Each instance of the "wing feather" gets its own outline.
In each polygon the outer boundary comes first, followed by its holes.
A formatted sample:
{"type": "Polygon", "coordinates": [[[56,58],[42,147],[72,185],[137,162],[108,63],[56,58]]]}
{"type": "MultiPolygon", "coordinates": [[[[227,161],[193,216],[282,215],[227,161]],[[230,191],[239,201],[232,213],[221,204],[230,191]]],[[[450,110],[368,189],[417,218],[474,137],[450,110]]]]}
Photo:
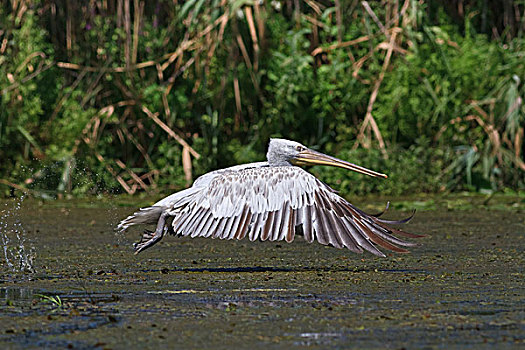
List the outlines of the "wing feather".
{"type": "Polygon", "coordinates": [[[261,223],[263,223],[263,219],[265,215],[265,213],[255,213],[253,215],[251,227],[249,232],[248,235],[250,241],[253,241],[257,240],[259,233],[261,229],[261,223]]]}
{"type": "Polygon", "coordinates": [[[192,219],[192,223],[188,226],[184,235],[186,236],[190,236],[193,232],[195,232],[197,228],[202,222],[205,217],[208,213],[208,211],[202,208],[196,212],[198,213],[194,215],[192,219]]]}
{"type": "Polygon", "coordinates": [[[313,218],[314,227],[315,235],[319,243],[325,245],[329,244],[329,241],[327,236],[328,230],[326,229],[326,225],[323,220],[324,216],[319,206],[313,206],[313,213],[315,214],[313,218]]]}
{"type": "Polygon", "coordinates": [[[354,222],[353,218],[349,217],[344,217],[344,221],[347,221],[347,226],[350,230],[353,238],[357,241],[358,245],[375,255],[380,256],[386,256],[373,245],[368,237],[354,222]]]}
{"type": "Polygon", "coordinates": [[[383,239],[387,241],[397,245],[409,247],[418,245],[416,244],[418,243],[408,242],[404,241],[390,234],[389,235],[389,231],[377,225],[375,225],[367,220],[364,220],[363,223],[373,232],[383,239]]]}
{"type": "Polygon", "coordinates": [[[330,211],[321,209],[320,211],[319,209],[322,226],[321,231],[324,235],[325,240],[326,239],[327,243],[337,248],[341,248],[342,246],[339,241],[338,234],[336,226],[332,221],[331,215],[330,211]]]}
{"type": "Polygon", "coordinates": [[[405,253],[409,252],[406,249],[400,248],[386,241],[371,231],[360,219],[356,218],[355,222],[365,234],[369,237],[371,241],[379,245],[384,248],[385,248],[401,253],[405,253]]]}
{"type": "Polygon", "coordinates": [[[397,229],[392,228],[382,224],[382,223],[377,222],[377,225],[383,228],[392,233],[402,236],[410,238],[419,238],[426,237],[426,235],[419,234],[415,234],[404,231],[397,229]]]}
{"type": "Polygon", "coordinates": [[[238,236],[239,236],[241,231],[247,226],[246,219],[249,212],[249,211],[245,206],[244,208],[241,215],[240,215],[234,230],[232,229],[230,233],[229,239],[239,239],[238,236]]]}
{"type": "Polygon", "coordinates": [[[289,226],[290,214],[292,210],[289,204],[285,203],[283,207],[280,223],[277,230],[274,230],[273,234],[272,235],[273,241],[284,240],[286,236],[288,227],[289,226]]]}
{"type": "Polygon", "coordinates": [[[329,213],[332,222],[336,229],[335,231],[338,236],[338,239],[341,245],[341,247],[345,247],[352,251],[357,253],[361,253],[362,251],[357,244],[349,231],[346,227],[343,220],[334,213],[329,213]]]}
{"type": "Polygon", "coordinates": [[[339,203],[335,203],[333,207],[335,211],[335,213],[338,217],[334,218],[334,223],[339,226],[340,237],[343,243],[343,245],[352,251],[358,253],[362,253],[363,251],[359,244],[357,242],[352,232],[352,227],[348,222],[344,220],[344,210],[339,203]]]}
{"type": "Polygon", "coordinates": [[[241,218],[242,213],[241,215],[234,216],[230,218],[229,222],[222,235],[221,239],[232,239],[238,227],[239,222],[241,218]]]}
{"type": "Polygon", "coordinates": [[[205,234],[207,230],[212,223],[214,219],[213,216],[210,211],[207,211],[206,214],[199,224],[194,230],[195,231],[191,232],[191,236],[192,238],[205,236],[205,234]]]}
{"type": "Polygon", "coordinates": [[[292,210],[294,209],[290,210],[290,216],[288,222],[287,230],[286,234],[285,239],[287,243],[291,243],[294,239],[295,235],[295,216],[296,210],[292,210]]]}
{"type": "Polygon", "coordinates": [[[294,212],[294,222],[293,220],[294,226],[296,226],[301,225],[303,221],[305,208],[303,207],[298,207],[294,212]]]}
{"type": "Polygon", "coordinates": [[[200,223],[204,217],[206,215],[207,211],[201,208],[201,209],[196,210],[194,215],[192,215],[191,219],[187,220],[190,222],[186,229],[185,228],[184,236],[190,236],[191,234],[196,228],[200,223]]]}
{"type": "Polygon", "coordinates": [[[252,214],[248,208],[245,208],[243,212],[243,216],[238,227],[238,228],[233,237],[234,238],[239,240],[244,238],[250,226],[249,225],[251,220],[252,214]]]}
{"type": "Polygon", "coordinates": [[[278,239],[279,232],[281,228],[282,224],[283,212],[284,211],[286,207],[283,206],[283,209],[279,210],[276,211],[274,217],[273,216],[273,221],[271,229],[268,233],[268,238],[270,241],[274,241],[278,239]]]}
{"type": "Polygon", "coordinates": [[[194,206],[190,206],[184,209],[180,215],[182,216],[180,220],[178,220],[177,225],[173,227],[175,232],[185,236],[186,230],[186,228],[192,224],[194,220],[192,220],[195,216],[199,214],[198,209],[194,211],[192,211],[194,206]]]}
{"type": "Polygon", "coordinates": [[[400,223],[410,220],[392,221],[380,219],[376,216],[367,214],[354,206],[341,197],[332,189],[301,168],[293,167],[272,167],[256,165],[252,167],[238,167],[208,175],[197,183],[200,187],[191,191],[191,198],[180,199],[176,195],[172,201],[173,207],[169,209],[172,216],[172,227],[176,234],[194,237],[210,237],[224,239],[242,239],[247,236],[250,240],[293,241],[296,233],[302,233],[307,242],[317,241],[325,245],[329,244],[339,248],[345,247],[352,251],[359,253],[366,250],[376,255],[385,256],[377,247],[385,248],[397,252],[407,252],[404,248],[415,244],[402,240],[394,235],[415,238],[421,236],[388,227],[388,223],[400,223]],[[178,205],[177,199],[183,204],[178,205]]]}
{"type": "Polygon", "coordinates": [[[259,238],[263,241],[267,240],[270,234],[272,227],[274,223],[274,217],[276,213],[276,212],[272,212],[274,211],[268,213],[265,224],[261,233],[261,238],[259,238]]]}
{"type": "Polygon", "coordinates": [[[313,221],[312,208],[313,206],[308,205],[304,207],[303,213],[304,213],[302,225],[304,237],[307,242],[312,243],[314,240],[314,233],[312,227],[312,219],[313,221]]]}
{"type": "Polygon", "coordinates": [[[221,219],[220,217],[218,224],[216,228],[212,234],[212,238],[221,238],[222,236],[222,232],[223,232],[226,225],[230,219],[232,217],[222,217],[221,219]]]}
{"type": "Polygon", "coordinates": [[[213,216],[213,213],[210,218],[205,225],[202,230],[201,237],[205,237],[206,238],[210,237],[213,233],[218,224],[218,222],[219,220],[213,216]]]}

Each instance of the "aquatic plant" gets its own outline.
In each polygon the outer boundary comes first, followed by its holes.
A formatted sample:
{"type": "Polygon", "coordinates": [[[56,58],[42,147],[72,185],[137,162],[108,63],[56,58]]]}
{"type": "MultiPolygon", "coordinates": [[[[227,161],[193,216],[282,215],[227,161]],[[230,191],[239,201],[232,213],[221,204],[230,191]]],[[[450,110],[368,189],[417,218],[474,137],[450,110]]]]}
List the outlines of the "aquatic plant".
{"type": "Polygon", "coordinates": [[[59,295],[53,296],[49,296],[41,294],[34,294],[35,299],[36,298],[40,298],[41,301],[51,304],[53,308],[51,312],[57,312],[62,310],[65,305],[64,304],[62,300],[59,295]]]}

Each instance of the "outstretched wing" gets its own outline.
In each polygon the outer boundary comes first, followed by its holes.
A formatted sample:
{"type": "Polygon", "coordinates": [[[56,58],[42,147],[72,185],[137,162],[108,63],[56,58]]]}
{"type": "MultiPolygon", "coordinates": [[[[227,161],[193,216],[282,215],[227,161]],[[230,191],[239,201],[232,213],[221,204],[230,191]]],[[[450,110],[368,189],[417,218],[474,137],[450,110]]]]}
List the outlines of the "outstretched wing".
{"type": "Polygon", "coordinates": [[[292,241],[297,233],[302,234],[309,243],[315,240],[322,244],[340,248],[345,247],[360,254],[363,249],[380,256],[385,256],[376,246],[382,247],[398,252],[408,252],[403,247],[415,245],[399,239],[394,234],[410,237],[422,237],[387,227],[385,223],[402,223],[403,221],[391,222],[369,215],[358,209],[337,194],[329,187],[301,168],[295,167],[260,167],[233,172],[229,172],[215,176],[208,186],[193,196],[191,201],[182,209],[178,207],[173,219],[173,232],[182,236],[219,238],[224,239],[242,239],[246,237],[253,241],[257,239],[275,241],[281,240],[292,241]]]}

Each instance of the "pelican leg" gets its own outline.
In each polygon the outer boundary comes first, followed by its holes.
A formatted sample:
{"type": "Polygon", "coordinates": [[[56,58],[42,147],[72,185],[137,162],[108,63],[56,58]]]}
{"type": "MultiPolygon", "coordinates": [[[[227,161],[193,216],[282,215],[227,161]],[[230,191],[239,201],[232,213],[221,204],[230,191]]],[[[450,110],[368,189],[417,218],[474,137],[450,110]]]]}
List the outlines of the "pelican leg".
{"type": "Polygon", "coordinates": [[[144,231],[141,241],[133,244],[134,249],[136,254],[137,254],[146,249],[152,246],[162,239],[163,235],[170,230],[166,228],[166,221],[168,214],[167,212],[164,212],[160,215],[155,232],[147,230],[144,231]]]}

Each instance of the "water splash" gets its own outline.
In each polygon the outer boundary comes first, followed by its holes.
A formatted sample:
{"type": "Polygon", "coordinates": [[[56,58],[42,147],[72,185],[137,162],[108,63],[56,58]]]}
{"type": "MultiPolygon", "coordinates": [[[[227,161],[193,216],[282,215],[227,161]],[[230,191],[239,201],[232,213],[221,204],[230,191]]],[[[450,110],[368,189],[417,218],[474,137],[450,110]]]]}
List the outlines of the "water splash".
{"type": "Polygon", "coordinates": [[[27,238],[27,224],[23,227],[24,220],[20,210],[25,198],[38,199],[43,203],[57,200],[65,206],[85,206],[89,208],[106,208],[108,220],[95,217],[87,219],[86,225],[92,226],[104,222],[103,229],[109,233],[115,232],[115,245],[119,246],[126,242],[124,236],[115,231],[115,227],[122,218],[116,200],[116,195],[121,191],[106,184],[104,175],[94,172],[80,161],[71,158],[67,158],[61,161],[43,164],[42,162],[37,168],[21,166],[15,183],[19,183],[21,188],[12,188],[11,195],[15,196],[22,192],[24,193],[15,199],[7,202],[0,202],[0,267],[6,266],[9,270],[35,272],[34,262],[36,253],[33,243],[27,238]]]}
{"type": "Polygon", "coordinates": [[[36,257],[36,250],[33,244],[27,237],[27,233],[22,224],[20,217],[20,212],[25,195],[23,195],[14,201],[14,205],[12,202],[6,202],[4,207],[0,212],[0,235],[3,253],[6,265],[13,271],[24,272],[35,272],[34,261],[36,257]]]}

